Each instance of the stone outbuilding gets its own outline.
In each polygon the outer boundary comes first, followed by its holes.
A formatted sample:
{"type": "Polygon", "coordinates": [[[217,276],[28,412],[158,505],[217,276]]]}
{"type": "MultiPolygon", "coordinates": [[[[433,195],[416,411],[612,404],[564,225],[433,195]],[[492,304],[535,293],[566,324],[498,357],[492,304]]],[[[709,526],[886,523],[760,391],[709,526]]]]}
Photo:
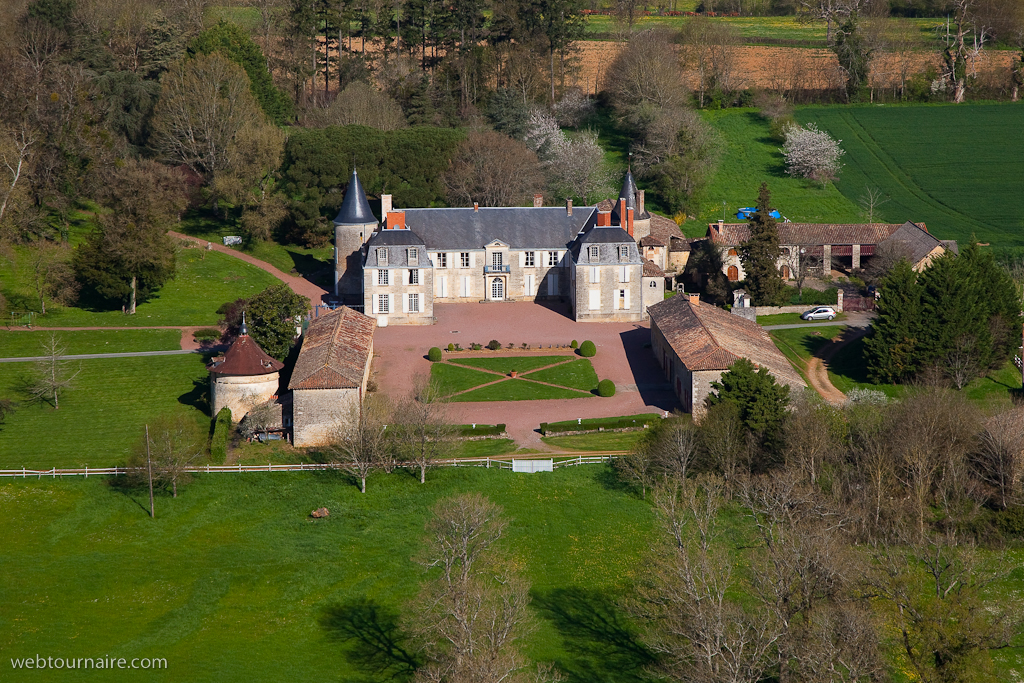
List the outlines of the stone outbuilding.
{"type": "Polygon", "coordinates": [[[247,327],[244,320],[239,335],[221,358],[215,359],[207,368],[211,375],[210,396],[213,417],[223,408],[230,408],[233,422],[238,423],[251,408],[271,400],[278,392],[280,377],[279,373],[284,365],[264,352],[262,348],[248,335],[247,327]]]}
{"type": "Polygon", "coordinates": [[[706,303],[701,303],[698,296],[680,294],[650,307],[652,351],[669,380],[685,411],[698,416],[704,412],[704,400],[711,391],[711,385],[740,358],[747,358],[757,367],[767,368],[777,381],[798,390],[807,387],[802,379],[775,345],[766,331],[756,323],[706,303]]]}
{"type": "Polygon", "coordinates": [[[292,395],[292,417],[293,445],[298,446],[318,446],[328,442],[337,426],[349,420],[358,419],[359,408],[366,391],[373,351],[373,336],[376,325],[375,319],[343,306],[331,312],[312,320],[302,339],[300,351],[289,384],[292,395]]]}

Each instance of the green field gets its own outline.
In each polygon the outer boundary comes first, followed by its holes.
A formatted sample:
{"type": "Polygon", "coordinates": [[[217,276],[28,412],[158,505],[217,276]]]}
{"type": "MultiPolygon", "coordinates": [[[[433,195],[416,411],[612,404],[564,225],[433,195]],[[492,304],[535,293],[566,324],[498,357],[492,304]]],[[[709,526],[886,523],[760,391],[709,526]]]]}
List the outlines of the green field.
{"type": "Polygon", "coordinates": [[[72,361],[72,369],[82,368],[73,389],[61,397],[59,411],[49,405],[31,402],[21,389],[34,368],[32,362],[0,363],[0,396],[18,402],[17,410],[0,425],[0,469],[29,468],[105,467],[123,463],[132,445],[140,440],[144,424],[162,414],[178,411],[191,413],[206,430],[210,424],[206,403],[208,377],[201,355],[188,355],[72,361]]]}
{"type": "Polygon", "coordinates": [[[525,379],[549,383],[585,391],[591,391],[596,390],[598,383],[598,377],[590,361],[585,359],[580,359],[566,363],[563,363],[553,367],[525,374],[525,379]]]}
{"type": "Polygon", "coordinates": [[[513,356],[464,358],[431,364],[431,376],[438,384],[442,392],[456,402],[535,400],[577,398],[588,397],[597,388],[598,378],[589,360],[567,355],[557,356],[513,356]],[[513,379],[507,375],[514,370],[520,373],[521,378],[513,379]],[[524,378],[521,373],[532,371],[524,378]]]}
{"type": "Polygon", "coordinates": [[[506,374],[515,369],[521,374],[547,366],[568,361],[575,356],[565,355],[557,356],[517,356],[458,358],[452,359],[448,362],[498,373],[506,374]]]}
{"type": "MultiPolygon", "coordinates": [[[[35,317],[35,324],[43,326],[100,327],[122,327],[179,325],[184,326],[216,325],[219,318],[215,311],[223,303],[255,294],[280,281],[266,272],[228,255],[197,249],[180,249],[177,254],[177,274],[148,300],[138,305],[136,316],[126,316],[119,310],[89,310],[82,308],[64,308],[49,306],[47,315],[35,317]]],[[[19,258],[14,266],[0,269],[0,286],[9,303],[9,309],[39,311],[38,301],[31,292],[29,258],[19,258]]]]}
{"type": "Polygon", "coordinates": [[[852,205],[871,187],[879,189],[887,200],[877,211],[886,222],[925,221],[930,232],[941,238],[967,241],[974,233],[981,242],[999,246],[1024,246],[1024,148],[1024,135],[1020,134],[1024,119],[1024,103],[894,106],[812,107],[798,109],[796,117],[802,122],[814,122],[843,142],[845,167],[836,186],[852,205]]]}
{"type": "Polygon", "coordinates": [[[755,205],[761,181],[768,181],[774,207],[793,222],[859,222],[863,220],[859,207],[832,185],[826,186],[786,175],[784,158],[779,150],[781,145],[770,138],[768,122],[750,108],[700,112],[721,136],[723,151],[718,171],[705,192],[699,215],[683,224],[684,233],[691,238],[706,235],[708,223],[722,219],[737,223],[736,212],[738,208],[755,205]]]}
{"type": "MultiPolygon", "coordinates": [[[[550,474],[518,475],[494,468],[444,468],[428,472],[425,486],[405,472],[372,475],[365,495],[338,473],[201,475],[174,498],[158,495],[155,521],[146,516],[144,491],[121,492],[100,479],[0,481],[0,515],[5,521],[4,551],[0,555],[0,648],[7,656],[118,657],[166,657],[169,669],[128,677],[148,681],[383,681],[349,662],[336,634],[357,601],[365,599],[396,615],[414,595],[425,571],[412,560],[422,543],[428,511],[436,499],[467,491],[479,491],[504,508],[510,523],[503,542],[515,564],[531,582],[538,627],[526,640],[526,655],[541,661],[558,660],[574,681],[633,680],[639,666],[631,631],[613,602],[644,574],[640,556],[650,545],[654,521],[648,504],[608,483],[613,477],[604,466],[567,467],[550,474]],[[585,632],[564,613],[611,617],[616,630],[585,632]],[[309,519],[310,510],[326,505],[332,516],[323,520],[309,519]]],[[[52,671],[18,673],[19,681],[56,681],[52,671]]],[[[75,680],[113,680],[108,674],[80,670],[75,680]]]]}
{"type": "Polygon", "coordinates": [[[572,389],[546,385],[522,379],[508,379],[503,381],[453,396],[451,400],[458,402],[500,401],[538,400],[585,398],[593,395],[572,389]]]}
{"type": "Polygon", "coordinates": [[[70,331],[30,331],[19,329],[10,331],[0,330],[0,358],[30,357],[43,355],[42,343],[49,340],[52,333],[65,345],[68,354],[114,353],[171,350],[180,349],[181,333],[177,330],[92,330],[70,331]]]}

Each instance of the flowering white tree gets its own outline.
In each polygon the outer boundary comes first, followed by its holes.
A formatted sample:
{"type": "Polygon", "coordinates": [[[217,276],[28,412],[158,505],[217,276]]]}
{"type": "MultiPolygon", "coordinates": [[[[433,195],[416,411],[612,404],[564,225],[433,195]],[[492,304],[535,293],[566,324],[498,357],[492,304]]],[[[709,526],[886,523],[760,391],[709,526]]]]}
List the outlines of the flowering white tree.
{"type": "Polygon", "coordinates": [[[598,141],[596,132],[586,131],[569,137],[560,128],[555,117],[546,111],[538,109],[531,113],[524,142],[536,152],[548,173],[550,188],[555,196],[566,197],[580,197],[586,205],[589,196],[605,190],[609,180],[604,161],[604,152],[598,141]]]}
{"type": "Polygon", "coordinates": [[[781,150],[786,159],[787,173],[792,176],[799,176],[819,181],[824,185],[835,178],[842,167],[840,160],[845,152],[840,146],[841,140],[834,139],[826,131],[821,131],[813,124],[809,124],[805,127],[793,126],[787,129],[785,144],[781,150]]]}
{"type": "Polygon", "coordinates": [[[555,147],[565,142],[565,135],[559,126],[555,117],[545,110],[537,108],[531,112],[526,128],[526,133],[523,140],[538,156],[543,161],[550,159],[555,147]]]}

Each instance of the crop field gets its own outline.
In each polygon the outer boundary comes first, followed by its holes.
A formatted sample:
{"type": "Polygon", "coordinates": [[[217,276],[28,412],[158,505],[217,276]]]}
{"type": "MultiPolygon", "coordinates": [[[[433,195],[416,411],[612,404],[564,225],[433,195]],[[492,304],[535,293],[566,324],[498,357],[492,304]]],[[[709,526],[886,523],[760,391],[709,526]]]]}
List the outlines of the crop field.
{"type": "MultiPolygon", "coordinates": [[[[475,490],[502,506],[511,522],[502,542],[514,565],[531,581],[536,629],[526,640],[526,653],[540,661],[559,661],[572,681],[632,681],[641,663],[632,630],[614,603],[644,572],[641,553],[651,545],[654,519],[648,504],[617,486],[605,466],[583,466],[530,476],[484,468],[444,468],[428,472],[426,485],[404,472],[371,475],[365,495],[338,473],[302,473],[279,475],[200,475],[174,499],[162,492],[156,499],[156,519],[148,519],[145,492],[111,488],[103,479],[0,481],[0,515],[5,521],[4,553],[0,553],[0,650],[12,658],[45,653],[63,657],[165,657],[168,670],[131,676],[145,681],[391,681],[350,660],[339,635],[372,605],[382,617],[396,618],[415,595],[425,570],[413,561],[424,540],[424,523],[436,499],[475,490]],[[613,619],[614,630],[587,630],[591,615],[613,619]],[[325,505],[331,517],[313,521],[308,513],[325,505]]],[[[18,680],[54,681],[53,672],[24,671],[18,680]]],[[[112,680],[106,672],[78,671],[75,680],[112,680]]]]}
{"type": "Polygon", "coordinates": [[[938,238],[966,241],[974,234],[980,242],[1000,246],[1024,246],[1024,135],[1020,134],[1024,115],[1024,103],[943,105],[826,107],[806,107],[796,111],[800,122],[813,122],[842,141],[845,166],[836,187],[853,206],[872,187],[884,194],[885,202],[876,211],[885,222],[923,221],[938,238]]]}
{"type": "Polygon", "coordinates": [[[14,400],[18,407],[0,426],[0,469],[35,468],[105,467],[123,463],[133,445],[140,440],[144,424],[160,415],[180,411],[193,415],[205,430],[210,424],[206,411],[208,377],[201,355],[190,354],[179,356],[145,357],[70,361],[72,370],[81,370],[72,389],[60,397],[60,408],[56,411],[51,405],[32,401],[23,390],[34,368],[31,362],[0,363],[0,397],[14,400]]]}

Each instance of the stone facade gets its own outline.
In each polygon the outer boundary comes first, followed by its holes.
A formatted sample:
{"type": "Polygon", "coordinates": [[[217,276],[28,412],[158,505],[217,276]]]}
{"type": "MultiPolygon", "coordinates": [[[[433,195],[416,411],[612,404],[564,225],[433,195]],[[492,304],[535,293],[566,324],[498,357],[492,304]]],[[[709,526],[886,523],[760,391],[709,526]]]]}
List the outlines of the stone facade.
{"type": "Polygon", "coordinates": [[[378,326],[384,327],[390,324],[430,324],[434,323],[433,312],[434,270],[425,244],[412,231],[395,231],[377,232],[367,245],[363,274],[363,309],[366,314],[376,317],[378,326]]]}
{"type": "Polygon", "coordinates": [[[584,239],[578,250],[573,252],[572,288],[574,292],[572,303],[574,316],[577,321],[638,321],[644,319],[642,263],[636,244],[631,241],[623,241],[622,237],[629,237],[621,230],[610,230],[606,228],[595,228],[592,233],[608,232],[608,235],[594,235],[593,239],[584,239]]]}
{"type": "Polygon", "coordinates": [[[254,407],[268,401],[278,393],[280,379],[278,371],[268,374],[253,376],[239,376],[212,374],[210,388],[210,400],[214,417],[225,407],[231,410],[233,423],[237,423],[254,407]]]}
{"type": "Polygon", "coordinates": [[[302,447],[322,446],[332,441],[335,431],[341,426],[358,420],[361,391],[360,388],[343,388],[339,389],[322,389],[294,390],[292,406],[293,424],[293,445],[302,447]]]}

